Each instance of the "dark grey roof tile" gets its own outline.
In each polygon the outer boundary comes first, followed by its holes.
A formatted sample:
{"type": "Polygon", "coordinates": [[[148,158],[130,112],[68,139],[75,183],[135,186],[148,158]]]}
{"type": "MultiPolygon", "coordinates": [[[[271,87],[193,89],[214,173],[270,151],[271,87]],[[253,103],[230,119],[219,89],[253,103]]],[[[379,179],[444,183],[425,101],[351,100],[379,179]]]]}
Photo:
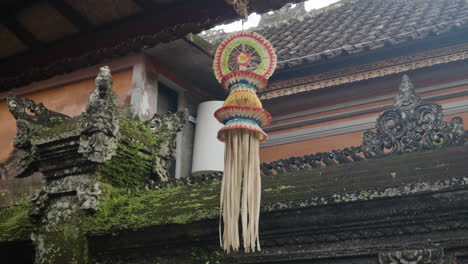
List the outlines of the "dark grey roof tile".
{"type": "Polygon", "coordinates": [[[468,26],[468,1],[464,0],[356,0],[344,2],[338,7],[314,14],[310,12],[301,19],[293,18],[287,22],[261,28],[253,29],[268,38],[276,49],[279,63],[278,68],[294,67],[298,65],[350,54],[357,54],[366,50],[376,50],[381,48],[430,37],[465,28],[468,26]]]}

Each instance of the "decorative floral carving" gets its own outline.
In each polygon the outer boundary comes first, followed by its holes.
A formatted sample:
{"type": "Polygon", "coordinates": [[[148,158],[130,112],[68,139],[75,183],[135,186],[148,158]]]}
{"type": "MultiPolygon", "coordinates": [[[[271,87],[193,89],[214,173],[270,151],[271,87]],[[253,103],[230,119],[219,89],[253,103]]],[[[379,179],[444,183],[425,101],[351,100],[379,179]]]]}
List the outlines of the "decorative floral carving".
{"type": "Polygon", "coordinates": [[[465,133],[461,118],[455,117],[448,123],[443,121],[443,111],[441,106],[437,104],[424,102],[414,91],[414,87],[407,75],[404,75],[400,86],[400,92],[395,100],[394,108],[381,114],[377,120],[376,124],[377,132],[366,131],[363,135],[363,151],[366,157],[380,157],[403,153],[437,148],[449,145],[459,144],[463,144],[465,140],[465,133]]]}
{"type": "Polygon", "coordinates": [[[83,116],[83,121],[82,125],[83,129],[81,133],[79,152],[81,153],[91,161],[98,162],[104,162],[110,160],[114,153],[117,147],[117,139],[119,128],[116,112],[115,95],[112,89],[112,79],[109,67],[102,67],[95,81],[96,87],[90,95],[88,104],[86,107],[86,112],[83,116]]]}
{"type": "Polygon", "coordinates": [[[382,264],[440,264],[444,263],[443,259],[444,255],[443,249],[430,249],[412,250],[408,250],[398,251],[386,253],[379,253],[379,263],[382,264]]]}
{"type": "Polygon", "coordinates": [[[188,119],[188,111],[186,109],[174,113],[168,112],[164,114],[155,114],[148,122],[150,123],[153,134],[158,140],[159,144],[159,155],[155,162],[154,167],[156,173],[161,181],[168,181],[170,173],[169,173],[172,163],[175,158],[176,146],[176,135],[183,127],[188,119]]]}

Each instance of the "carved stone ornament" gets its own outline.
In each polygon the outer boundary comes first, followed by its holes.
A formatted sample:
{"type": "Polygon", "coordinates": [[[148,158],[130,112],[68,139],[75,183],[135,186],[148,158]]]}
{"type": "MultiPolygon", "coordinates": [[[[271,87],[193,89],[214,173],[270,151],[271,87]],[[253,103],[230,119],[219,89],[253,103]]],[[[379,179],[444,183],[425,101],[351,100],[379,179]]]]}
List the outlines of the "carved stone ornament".
{"type": "Polygon", "coordinates": [[[379,253],[379,263],[382,264],[444,264],[443,256],[444,258],[444,253],[443,249],[437,248],[439,249],[431,249],[409,250],[405,250],[386,253],[379,253]]]}
{"type": "Polygon", "coordinates": [[[57,124],[65,120],[71,118],[66,115],[49,110],[41,103],[37,104],[32,100],[11,94],[7,95],[7,103],[9,110],[17,121],[17,134],[14,141],[14,146],[17,148],[27,148],[30,144],[30,130],[35,126],[45,126],[57,124]]]}
{"type": "Polygon", "coordinates": [[[62,197],[69,195],[75,195],[78,199],[78,205],[80,209],[87,211],[95,211],[98,209],[99,201],[99,197],[101,193],[100,184],[91,177],[87,175],[76,175],[72,177],[64,177],[48,181],[46,185],[34,192],[31,199],[31,205],[29,214],[34,217],[40,217],[49,205],[52,198],[62,197]]]}
{"type": "Polygon", "coordinates": [[[14,169],[13,175],[16,177],[22,177],[31,175],[35,169],[31,166],[34,162],[36,157],[36,147],[31,143],[32,131],[44,127],[48,127],[62,122],[70,117],[47,109],[42,103],[36,104],[33,100],[10,94],[7,97],[7,105],[9,110],[16,120],[17,133],[14,142],[15,149],[13,153],[17,164],[14,169]]]}
{"type": "Polygon", "coordinates": [[[161,181],[168,181],[172,162],[175,158],[176,146],[176,140],[177,132],[181,131],[188,119],[188,110],[184,109],[175,113],[168,112],[164,114],[155,114],[150,120],[146,121],[149,122],[154,136],[157,138],[160,145],[158,158],[155,160],[154,169],[157,175],[161,181]]]}
{"type": "Polygon", "coordinates": [[[369,158],[386,156],[429,149],[433,149],[451,145],[462,145],[465,141],[465,132],[463,128],[463,120],[459,117],[455,117],[449,122],[443,121],[443,111],[441,106],[435,103],[424,102],[415,92],[414,87],[407,75],[404,75],[400,87],[400,91],[395,100],[394,108],[384,112],[378,117],[376,125],[377,132],[368,131],[364,132],[362,149],[365,155],[369,158]]]}
{"type": "Polygon", "coordinates": [[[80,140],[79,154],[80,152],[89,160],[95,162],[104,162],[110,160],[117,148],[118,139],[117,139],[119,128],[118,120],[116,116],[116,110],[115,95],[112,89],[112,79],[109,66],[100,67],[100,71],[95,81],[96,87],[90,95],[88,104],[86,107],[86,112],[83,116],[82,130],[80,140]]]}

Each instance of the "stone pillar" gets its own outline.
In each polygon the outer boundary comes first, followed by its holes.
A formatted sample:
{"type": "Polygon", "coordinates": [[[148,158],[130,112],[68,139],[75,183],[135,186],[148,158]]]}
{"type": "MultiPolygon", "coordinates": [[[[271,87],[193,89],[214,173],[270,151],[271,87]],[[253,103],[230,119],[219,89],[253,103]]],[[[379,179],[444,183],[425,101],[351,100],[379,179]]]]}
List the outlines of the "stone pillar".
{"type": "Polygon", "coordinates": [[[78,206],[79,202],[76,196],[68,195],[50,199],[49,205],[44,211],[42,216],[40,217],[38,227],[31,237],[35,246],[35,264],[64,263],[69,263],[84,264],[88,263],[88,246],[86,237],[81,227],[84,212],[78,206]]]}

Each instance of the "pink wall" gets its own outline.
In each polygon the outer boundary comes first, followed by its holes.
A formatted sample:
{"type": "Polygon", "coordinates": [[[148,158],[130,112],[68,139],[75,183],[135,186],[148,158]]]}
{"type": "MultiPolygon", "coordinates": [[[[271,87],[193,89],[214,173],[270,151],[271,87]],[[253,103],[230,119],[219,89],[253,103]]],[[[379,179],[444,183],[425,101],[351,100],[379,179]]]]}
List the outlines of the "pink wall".
{"type": "MultiPolygon", "coordinates": [[[[79,115],[84,109],[87,103],[89,95],[94,88],[94,78],[83,80],[49,89],[29,93],[22,95],[33,100],[37,103],[42,102],[48,109],[68,115],[73,116],[79,115]]],[[[5,99],[0,104],[0,163],[6,159],[13,148],[13,139],[16,134],[16,121],[8,110],[5,99]]],[[[121,103],[128,101],[129,93],[132,83],[132,68],[118,72],[112,73],[113,77],[113,90],[117,93],[119,102],[121,103]]]]}

